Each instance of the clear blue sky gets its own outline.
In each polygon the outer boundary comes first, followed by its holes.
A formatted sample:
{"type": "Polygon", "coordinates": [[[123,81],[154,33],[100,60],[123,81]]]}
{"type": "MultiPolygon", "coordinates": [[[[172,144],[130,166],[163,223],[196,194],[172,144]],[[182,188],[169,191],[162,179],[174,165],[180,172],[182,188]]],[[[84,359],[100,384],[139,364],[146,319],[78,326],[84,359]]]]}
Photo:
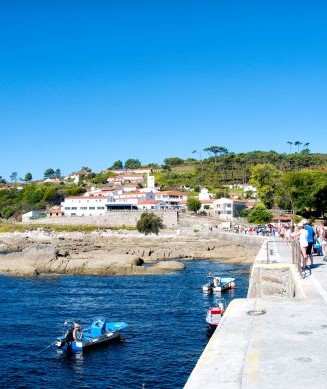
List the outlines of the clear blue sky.
{"type": "Polygon", "coordinates": [[[96,172],[106,168],[119,159],[137,158],[143,163],[162,163],[165,158],[176,156],[184,159],[194,157],[193,150],[198,150],[197,159],[205,146],[223,146],[236,153],[256,150],[290,152],[288,141],[310,142],[310,152],[326,152],[327,134],[327,5],[325,1],[277,0],[265,1],[199,0],[129,0],[69,0],[23,1],[11,0],[0,2],[0,126],[1,134],[0,175],[9,181],[10,173],[17,172],[20,178],[30,171],[35,179],[42,178],[46,168],[60,169],[65,175],[86,165],[96,172]]]}

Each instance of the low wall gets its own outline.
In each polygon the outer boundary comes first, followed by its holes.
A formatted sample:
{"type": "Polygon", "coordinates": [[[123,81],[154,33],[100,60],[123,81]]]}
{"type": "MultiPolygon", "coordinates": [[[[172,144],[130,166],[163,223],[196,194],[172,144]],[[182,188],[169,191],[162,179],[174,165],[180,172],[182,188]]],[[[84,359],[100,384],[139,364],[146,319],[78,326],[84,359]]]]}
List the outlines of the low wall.
{"type": "MultiPolygon", "coordinates": [[[[69,225],[92,225],[102,227],[109,227],[130,226],[134,227],[144,211],[108,211],[105,215],[91,216],[76,216],[50,217],[28,221],[29,224],[46,224],[69,225]]],[[[170,228],[177,228],[177,211],[158,211],[153,213],[161,218],[165,227],[170,228]]]]}

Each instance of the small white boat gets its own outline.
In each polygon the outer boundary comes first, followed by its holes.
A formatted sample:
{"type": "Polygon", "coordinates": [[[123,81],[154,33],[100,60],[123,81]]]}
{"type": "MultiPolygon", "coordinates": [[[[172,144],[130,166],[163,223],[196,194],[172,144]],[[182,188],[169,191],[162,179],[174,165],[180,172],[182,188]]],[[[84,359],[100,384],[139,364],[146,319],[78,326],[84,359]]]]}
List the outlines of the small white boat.
{"type": "Polygon", "coordinates": [[[204,293],[220,292],[230,289],[234,289],[236,286],[235,282],[235,278],[229,277],[209,276],[209,282],[202,286],[202,289],[204,293]]]}
{"type": "Polygon", "coordinates": [[[214,330],[218,325],[219,324],[226,309],[226,303],[225,299],[218,299],[215,306],[209,308],[207,312],[206,318],[206,322],[209,327],[214,330]]]}

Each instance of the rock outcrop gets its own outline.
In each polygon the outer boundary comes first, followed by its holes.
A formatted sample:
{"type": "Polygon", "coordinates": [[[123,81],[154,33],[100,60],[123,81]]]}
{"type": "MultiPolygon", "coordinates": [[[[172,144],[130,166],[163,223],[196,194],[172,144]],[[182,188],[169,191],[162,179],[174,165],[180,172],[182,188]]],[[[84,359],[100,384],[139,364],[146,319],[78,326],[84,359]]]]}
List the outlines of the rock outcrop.
{"type": "Polygon", "coordinates": [[[246,261],[251,262],[263,242],[254,240],[250,242],[245,239],[231,239],[226,235],[222,238],[204,239],[176,236],[175,237],[150,239],[141,235],[137,237],[119,236],[112,236],[101,233],[63,233],[57,234],[46,231],[26,233],[0,234],[0,273],[19,275],[61,274],[108,274],[112,275],[131,274],[154,274],[183,269],[184,265],[172,260],[204,258],[221,259],[240,262],[246,261]],[[145,263],[153,266],[141,266],[145,263]]]}

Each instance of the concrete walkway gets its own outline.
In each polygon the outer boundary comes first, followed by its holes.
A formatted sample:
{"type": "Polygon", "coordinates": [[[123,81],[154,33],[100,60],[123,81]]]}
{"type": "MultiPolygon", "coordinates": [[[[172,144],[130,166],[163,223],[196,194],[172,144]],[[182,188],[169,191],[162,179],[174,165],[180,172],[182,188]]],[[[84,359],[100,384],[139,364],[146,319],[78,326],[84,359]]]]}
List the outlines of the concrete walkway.
{"type": "Polygon", "coordinates": [[[220,325],[214,333],[185,386],[186,389],[213,388],[231,389],[242,388],[250,389],[255,388],[266,389],[270,388],[289,389],[308,388],[327,389],[327,263],[322,261],[323,257],[314,256],[314,266],[311,274],[302,279],[298,273],[293,268],[291,248],[276,238],[273,242],[264,243],[256,259],[254,266],[261,266],[266,264],[279,267],[286,265],[292,267],[297,291],[295,298],[275,296],[263,298],[259,297],[234,300],[228,307],[220,325]]]}

